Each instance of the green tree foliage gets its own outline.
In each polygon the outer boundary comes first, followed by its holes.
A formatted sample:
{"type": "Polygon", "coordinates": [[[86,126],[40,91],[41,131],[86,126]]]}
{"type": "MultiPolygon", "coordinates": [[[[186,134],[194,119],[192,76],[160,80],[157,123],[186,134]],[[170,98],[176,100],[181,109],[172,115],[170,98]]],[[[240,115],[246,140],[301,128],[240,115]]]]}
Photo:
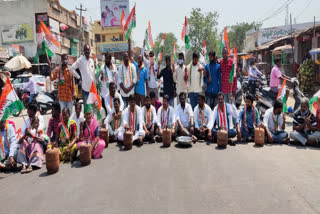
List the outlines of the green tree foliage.
{"type": "MultiPolygon", "coordinates": [[[[179,46],[177,45],[177,39],[173,33],[167,33],[167,34],[163,48],[163,62],[164,60],[166,55],[172,56],[173,48],[173,42],[175,42],[176,44],[176,50],[178,53],[179,46]]],[[[155,41],[155,45],[153,49],[153,50],[157,56],[159,52],[159,47],[162,39],[165,33],[159,33],[155,41]]]]}
{"type": "Polygon", "coordinates": [[[243,22],[241,23],[237,23],[237,24],[232,26],[229,28],[228,29],[228,33],[230,48],[233,48],[236,44],[238,52],[242,52],[244,48],[244,43],[246,32],[254,28],[255,27],[255,23],[254,22],[249,24],[250,23],[243,22]]]}
{"type": "Polygon", "coordinates": [[[206,13],[202,12],[200,8],[193,8],[191,12],[191,15],[189,19],[188,17],[189,32],[190,44],[191,48],[187,51],[186,62],[187,63],[191,62],[193,52],[201,53],[203,45],[203,40],[207,41],[206,42],[207,51],[209,52],[213,50],[218,52],[218,36],[217,29],[219,14],[215,11],[206,13]]]}

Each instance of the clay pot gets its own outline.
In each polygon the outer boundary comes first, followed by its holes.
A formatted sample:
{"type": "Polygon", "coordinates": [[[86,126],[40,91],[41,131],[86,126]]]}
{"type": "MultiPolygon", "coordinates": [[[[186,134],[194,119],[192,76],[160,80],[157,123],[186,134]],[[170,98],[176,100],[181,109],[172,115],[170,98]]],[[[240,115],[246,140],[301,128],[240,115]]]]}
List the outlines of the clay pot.
{"type": "Polygon", "coordinates": [[[170,147],[172,140],[172,136],[171,129],[164,129],[163,132],[162,140],[163,142],[163,146],[168,147],[170,147]]]}
{"type": "Polygon", "coordinates": [[[222,148],[226,148],[228,143],[228,132],[225,130],[219,130],[217,134],[217,143],[218,147],[222,148]]]}
{"type": "Polygon", "coordinates": [[[85,166],[90,164],[91,163],[92,153],[92,148],[91,144],[83,143],[82,145],[81,143],[80,150],[80,162],[82,166],[85,166]]]}
{"type": "Polygon", "coordinates": [[[60,154],[60,150],[58,148],[55,148],[51,149],[47,149],[45,156],[46,158],[46,163],[47,173],[49,174],[53,174],[59,171],[60,160],[59,156],[60,154]]]}
{"type": "Polygon", "coordinates": [[[264,146],[265,140],[265,130],[262,128],[255,128],[255,139],[254,137],[255,145],[258,146],[264,146]]]}
{"type": "Polygon", "coordinates": [[[99,131],[99,138],[105,141],[105,146],[106,144],[105,148],[109,147],[108,146],[109,140],[108,130],[104,128],[101,128],[99,131]]]}
{"type": "Polygon", "coordinates": [[[133,141],[133,132],[129,131],[126,131],[124,134],[124,139],[123,144],[124,142],[124,147],[126,150],[130,150],[132,149],[133,141]]]}

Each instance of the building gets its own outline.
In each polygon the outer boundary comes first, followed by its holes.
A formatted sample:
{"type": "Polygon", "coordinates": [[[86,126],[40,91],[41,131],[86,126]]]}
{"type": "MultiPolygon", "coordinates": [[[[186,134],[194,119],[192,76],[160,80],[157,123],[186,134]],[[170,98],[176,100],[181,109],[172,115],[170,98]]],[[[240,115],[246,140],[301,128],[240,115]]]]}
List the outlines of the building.
{"type": "MultiPolygon", "coordinates": [[[[81,20],[79,15],[74,11],[70,11],[63,7],[58,0],[31,0],[9,1],[4,1],[0,0],[0,12],[2,19],[0,19],[0,30],[1,34],[0,47],[5,48],[11,47],[13,45],[21,45],[24,49],[24,55],[27,57],[33,57],[36,55],[37,47],[37,37],[38,27],[41,20],[48,26],[52,34],[60,44],[60,47],[52,59],[53,63],[59,63],[60,58],[59,55],[64,54],[69,54],[69,64],[73,63],[79,55],[81,51],[79,45],[81,40],[89,44],[93,47],[94,38],[92,32],[90,34],[91,24],[90,25],[83,16],[83,35],[80,27],[81,25],[81,20]]],[[[42,62],[47,60],[45,56],[40,56],[39,60],[42,62]]]]}
{"type": "Polygon", "coordinates": [[[107,52],[111,52],[115,59],[122,59],[122,55],[123,53],[128,51],[128,41],[124,39],[124,38],[121,27],[102,27],[101,25],[101,21],[100,20],[94,22],[94,27],[95,49],[96,54],[97,52],[97,57],[100,62],[103,58],[103,54],[107,52]]]}

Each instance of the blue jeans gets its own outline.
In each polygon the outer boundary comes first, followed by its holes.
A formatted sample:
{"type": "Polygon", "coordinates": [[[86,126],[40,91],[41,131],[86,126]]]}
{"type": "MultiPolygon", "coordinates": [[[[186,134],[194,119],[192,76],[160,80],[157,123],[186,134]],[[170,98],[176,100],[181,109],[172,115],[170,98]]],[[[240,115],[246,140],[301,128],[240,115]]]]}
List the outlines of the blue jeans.
{"type": "Polygon", "coordinates": [[[170,98],[169,99],[169,105],[174,108],[174,97],[170,98]]]}
{"type": "Polygon", "coordinates": [[[129,97],[122,97],[124,105],[124,109],[128,107],[129,99],[129,97]]]}
{"type": "Polygon", "coordinates": [[[275,143],[282,143],[285,138],[288,138],[288,133],[285,131],[278,131],[276,135],[273,131],[270,131],[272,137],[275,143]]]}
{"type": "Polygon", "coordinates": [[[255,129],[254,128],[252,129],[248,128],[248,130],[244,129],[246,128],[241,128],[241,131],[240,129],[242,137],[254,137],[255,133],[255,129]]]}
{"type": "Polygon", "coordinates": [[[84,108],[82,109],[86,109],[85,108],[89,94],[90,93],[83,90],[82,91],[82,95],[84,108]]]}
{"type": "Polygon", "coordinates": [[[249,89],[250,95],[251,93],[254,97],[255,96],[256,88],[256,81],[254,80],[249,80],[249,89]]]}
{"type": "Polygon", "coordinates": [[[192,93],[189,93],[190,100],[190,104],[191,104],[193,110],[194,110],[198,103],[198,93],[190,92],[192,93]]]}
{"type": "MultiPolygon", "coordinates": [[[[229,129],[228,132],[228,138],[234,138],[237,134],[236,130],[234,129],[229,129]]],[[[217,137],[218,129],[217,128],[213,128],[212,130],[212,134],[216,139],[217,137]]]]}
{"type": "Polygon", "coordinates": [[[36,95],[37,94],[30,94],[29,99],[29,104],[30,104],[36,95]]]}

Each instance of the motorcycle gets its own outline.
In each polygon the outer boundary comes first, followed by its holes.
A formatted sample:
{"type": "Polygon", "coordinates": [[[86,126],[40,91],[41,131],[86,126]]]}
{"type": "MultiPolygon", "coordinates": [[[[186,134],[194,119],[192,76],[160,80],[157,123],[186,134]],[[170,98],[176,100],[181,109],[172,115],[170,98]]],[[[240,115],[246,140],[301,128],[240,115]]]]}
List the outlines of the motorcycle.
{"type": "Polygon", "coordinates": [[[57,99],[56,97],[57,91],[55,90],[50,93],[46,92],[40,92],[35,98],[36,104],[41,115],[45,115],[47,112],[48,111],[52,109],[53,104],[57,99]]]}

